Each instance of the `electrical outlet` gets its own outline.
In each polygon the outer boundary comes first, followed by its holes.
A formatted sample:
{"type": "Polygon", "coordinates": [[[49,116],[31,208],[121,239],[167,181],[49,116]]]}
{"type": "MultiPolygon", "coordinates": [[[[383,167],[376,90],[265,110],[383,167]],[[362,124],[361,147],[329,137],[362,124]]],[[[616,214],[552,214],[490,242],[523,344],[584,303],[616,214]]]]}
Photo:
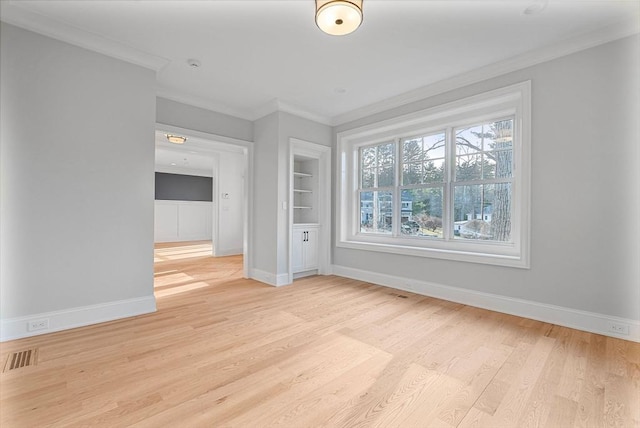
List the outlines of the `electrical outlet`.
{"type": "Polygon", "coordinates": [[[29,321],[27,327],[28,331],[33,331],[47,329],[49,328],[49,319],[39,319],[37,320],[33,320],[29,321]]]}
{"type": "Polygon", "coordinates": [[[619,334],[629,335],[629,325],[625,324],[614,323],[610,323],[610,331],[619,334]]]}

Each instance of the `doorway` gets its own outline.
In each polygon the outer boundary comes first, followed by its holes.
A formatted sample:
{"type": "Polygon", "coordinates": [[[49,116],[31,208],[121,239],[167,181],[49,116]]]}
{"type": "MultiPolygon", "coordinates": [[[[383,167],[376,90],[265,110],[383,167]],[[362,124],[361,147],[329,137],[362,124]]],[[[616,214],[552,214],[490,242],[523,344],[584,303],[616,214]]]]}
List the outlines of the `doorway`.
{"type": "MultiPolygon", "coordinates": [[[[154,199],[154,243],[160,243],[210,241],[210,255],[216,257],[242,255],[244,276],[248,277],[250,239],[251,179],[253,143],[249,142],[166,125],[158,124],[155,137],[155,175],[167,175],[176,182],[167,186],[183,187],[183,191],[177,196],[159,195],[167,199],[154,199]],[[175,144],[168,141],[166,134],[187,137],[183,144],[175,144]],[[188,184],[179,185],[180,179],[188,184]]],[[[156,197],[160,193],[156,187],[156,197]]]]}

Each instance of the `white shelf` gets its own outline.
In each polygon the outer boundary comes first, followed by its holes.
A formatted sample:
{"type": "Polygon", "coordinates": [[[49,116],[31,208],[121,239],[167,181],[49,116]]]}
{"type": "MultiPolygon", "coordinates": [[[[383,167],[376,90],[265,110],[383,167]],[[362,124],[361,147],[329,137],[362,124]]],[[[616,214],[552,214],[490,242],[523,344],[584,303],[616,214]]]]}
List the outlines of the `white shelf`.
{"type": "Polygon", "coordinates": [[[292,169],[292,192],[293,200],[291,203],[294,223],[312,223],[317,221],[318,187],[318,159],[294,155],[292,169]]]}

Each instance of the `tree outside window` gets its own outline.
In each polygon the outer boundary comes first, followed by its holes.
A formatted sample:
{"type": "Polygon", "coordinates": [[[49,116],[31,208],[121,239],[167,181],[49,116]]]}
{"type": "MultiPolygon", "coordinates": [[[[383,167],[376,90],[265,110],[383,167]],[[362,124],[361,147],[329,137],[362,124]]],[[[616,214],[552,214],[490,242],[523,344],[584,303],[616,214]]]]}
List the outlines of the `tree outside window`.
{"type": "Polygon", "coordinates": [[[394,234],[394,223],[399,225],[396,235],[401,236],[423,238],[474,240],[509,242],[511,237],[513,162],[513,118],[508,118],[417,136],[397,139],[391,142],[361,147],[359,151],[360,186],[359,191],[360,215],[360,232],[367,234],[394,234]],[[452,172],[448,175],[447,166],[452,165],[452,172]],[[448,232],[443,229],[445,224],[449,225],[448,232]],[[452,153],[452,159],[448,159],[447,153],[452,153]],[[454,136],[448,140],[447,135],[454,136]],[[399,203],[394,199],[400,197],[399,203]]]}

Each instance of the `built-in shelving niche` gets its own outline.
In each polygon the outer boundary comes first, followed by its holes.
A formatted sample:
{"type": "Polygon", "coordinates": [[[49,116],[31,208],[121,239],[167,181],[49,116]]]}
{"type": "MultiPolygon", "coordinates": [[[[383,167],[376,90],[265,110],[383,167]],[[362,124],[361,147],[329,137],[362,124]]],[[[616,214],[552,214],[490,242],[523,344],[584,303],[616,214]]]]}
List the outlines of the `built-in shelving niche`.
{"type": "Polygon", "coordinates": [[[318,223],[318,160],[306,158],[301,156],[294,156],[293,189],[293,223],[318,223]]]}
{"type": "Polygon", "coordinates": [[[290,179],[290,239],[289,282],[301,277],[316,274],[330,274],[331,188],[331,148],[326,146],[291,138],[290,179]]]}

